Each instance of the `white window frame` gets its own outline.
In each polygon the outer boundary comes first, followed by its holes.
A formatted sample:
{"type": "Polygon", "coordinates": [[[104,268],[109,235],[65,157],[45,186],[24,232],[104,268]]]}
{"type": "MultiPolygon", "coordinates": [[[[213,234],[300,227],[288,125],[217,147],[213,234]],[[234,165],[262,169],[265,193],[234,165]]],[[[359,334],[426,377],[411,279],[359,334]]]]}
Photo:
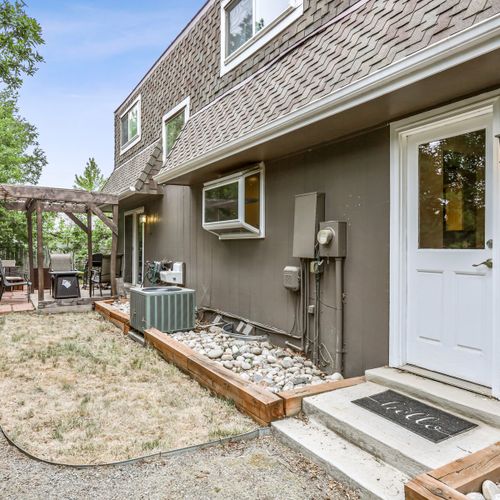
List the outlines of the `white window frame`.
{"type": "Polygon", "coordinates": [[[249,239],[261,239],[265,238],[265,167],[262,162],[258,166],[227,176],[223,178],[208,182],[204,184],[202,195],[202,228],[218,236],[220,240],[249,239]],[[230,221],[210,222],[205,222],[205,193],[209,190],[226,185],[235,183],[238,182],[238,218],[230,221]],[[259,223],[260,229],[256,228],[245,222],[245,178],[257,173],[260,173],[260,218],[259,223]],[[219,234],[218,230],[238,229],[245,228],[249,233],[229,233],[219,234]]]}
{"type": "MultiPolygon", "coordinates": [[[[239,0],[224,0],[221,4],[221,46],[220,50],[221,54],[221,66],[220,75],[222,76],[236,67],[249,57],[260,49],[275,37],[279,33],[299,18],[304,12],[303,0],[289,0],[289,7],[270,24],[259,31],[251,38],[229,56],[226,53],[228,20],[227,10],[230,5],[239,0]]],[[[256,0],[253,0],[254,4],[254,13],[256,0]]]]}
{"type": "MultiPolygon", "coordinates": [[[[497,90],[489,93],[464,100],[391,123],[390,152],[391,187],[390,202],[390,275],[389,366],[398,368],[406,364],[406,347],[407,281],[406,214],[405,187],[407,182],[406,165],[405,159],[407,136],[412,133],[420,132],[441,125],[458,122],[464,119],[476,117],[489,113],[493,115],[493,137],[497,139],[493,149],[493,165],[498,165],[500,160],[500,95],[497,90]]],[[[493,332],[498,332],[500,327],[500,283],[498,267],[493,266],[493,332]]],[[[499,169],[493,168],[493,192],[494,214],[500,213],[500,180],[499,169]]],[[[492,395],[500,400],[500,370],[494,370],[492,377],[492,395]]],[[[500,366],[500,343],[493,341],[492,367],[500,366]]],[[[497,242],[500,232],[500,216],[493,221],[493,240],[497,242]]],[[[493,262],[500,262],[500,245],[496,244],[493,248],[493,262]]]]}
{"type": "Polygon", "coordinates": [[[184,129],[190,116],[190,98],[189,96],[186,98],[173,108],[164,115],[162,119],[162,141],[163,159],[163,163],[165,163],[168,155],[166,149],[166,139],[165,126],[166,122],[178,114],[184,109],[184,129]]]}
{"type": "MultiPolygon", "coordinates": [[[[123,268],[123,276],[125,276],[126,254],[126,241],[127,236],[126,227],[126,216],[132,216],[133,223],[132,234],[133,241],[132,242],[132,282],[130,285],[135,286],[142,285],[138,281],[138,275],[139,269],[138,262],[138,238],[139,234],[138,229],[139,216],[145,213],[144,206],[138,208],[124,212],[123,223],[124,233],[123,246],[123,260],[122,264],[123,268]]],[[[141,272],[142,279],[144,283],[145,263],[145,224],[141,224],[141,233],[143,245],[142,265],[141,272]]]]}
{"type": "Polygon", "coordinates": [[[120,154],[124,153],[131,148],[141,140],[141,135],[142,131],[141,124],[141,116],[142,112],[141,107],[141,94],[120,114],[119,121],[119,130],[120,150],[120,154]],[[123,117],[127,115],[137,104],[138,108],[138,131],[137,135],[126,143],[122,145],[121,143],[122,125],[122,121],[123,117]]]}

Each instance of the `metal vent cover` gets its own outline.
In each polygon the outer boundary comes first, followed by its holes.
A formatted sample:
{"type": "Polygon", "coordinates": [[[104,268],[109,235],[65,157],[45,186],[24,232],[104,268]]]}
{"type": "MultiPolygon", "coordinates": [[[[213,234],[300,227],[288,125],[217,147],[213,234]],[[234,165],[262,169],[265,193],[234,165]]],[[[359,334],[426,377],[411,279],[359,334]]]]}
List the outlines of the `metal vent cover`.
{"type": "Polygon", "coordinates": [[[132,328],[143,333],[149,328],[155,328],[165,333],[171,333],[177,331],[194,329],[195,323],[195,290],[173,286],[166,287],[132,288],[130,291],[130,322],[132,328]]]}

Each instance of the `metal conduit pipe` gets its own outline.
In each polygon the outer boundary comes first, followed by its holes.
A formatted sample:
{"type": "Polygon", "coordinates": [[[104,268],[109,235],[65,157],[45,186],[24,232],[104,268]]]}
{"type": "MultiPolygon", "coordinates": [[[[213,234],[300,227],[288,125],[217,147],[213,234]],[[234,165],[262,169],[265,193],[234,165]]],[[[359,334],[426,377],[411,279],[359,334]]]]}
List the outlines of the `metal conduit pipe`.
{"type": "Polygon", "coordinates": [[[344,300],[343,281],[343,258],[339,257],[335,257],[335,271],[336,293],[335,303],[336,313],[336,338],[335,361],[334,369],[343,375],[343,357],[344,351],[343,342],[344,344],[343,335],[343,304],[344,300]]]}

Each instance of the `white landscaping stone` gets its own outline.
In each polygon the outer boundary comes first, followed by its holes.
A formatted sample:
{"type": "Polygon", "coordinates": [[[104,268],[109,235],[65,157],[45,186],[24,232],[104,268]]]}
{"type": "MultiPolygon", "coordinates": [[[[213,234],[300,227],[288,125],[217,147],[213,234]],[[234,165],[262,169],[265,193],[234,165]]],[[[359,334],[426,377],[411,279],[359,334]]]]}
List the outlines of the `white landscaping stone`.
{"type": "Polygon", "coordinates": [[[271,392],[278,392],[282,390],[291,390],[305,385],[322,383],[325,379],[325,375],[310,361],[288,348],[275,347],[267,341],[244,341],[224,333],[220,327],[210,326],[208,331],[195,332],[195,331],[172,333],[173,338],[187,345],[198,353],[207,356],[216,362],[238,374],[245,380],[251,380],[271,392]]]}
{"type": "Polygon", "coordinates": [[[495,495],[500,495],[500,489],[493,481],[487,480],[483,482],[482,487],[482,492],[486,500],[494,500],[495,495]]]}
{"type": "Polygon", "coordinates": [[[223,352],[221,348],[215,348],[211,350],[210,350],[207,355],[210,359],[215,359],[220,358],[223,354],[223,352]]]}
{"type": "Polygon", "coordinates": [[[472,492],[465,495],[468,499],[473,500],[485,500],[485,497],[480,493],[476,492],[472,492]]]}

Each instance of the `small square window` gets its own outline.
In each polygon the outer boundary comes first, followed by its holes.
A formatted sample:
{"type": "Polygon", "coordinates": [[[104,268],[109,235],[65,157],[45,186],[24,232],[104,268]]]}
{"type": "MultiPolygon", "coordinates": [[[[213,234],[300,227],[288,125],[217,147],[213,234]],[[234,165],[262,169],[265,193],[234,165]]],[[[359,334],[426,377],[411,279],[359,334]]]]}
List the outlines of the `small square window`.
{"type": "Polygon", "coordinates": [[[189,97],[177,106],[166,114],[163,118],[162,134],[163,140],[163,157],[164,162],[172,150],[189,117],[189,97]]]}
{"type": "Polygon", "coordinates": [[[218,235],[220,239],[264,238],[264,169],[262,165],[257,168],[205,184],[203,191],[203,229],[218,235]]]}
{"type": "Polygon", "coordinates": [[[140,123],[140,99],[137,99],[132,105],[120,118],[120,144],[122,152],[130,147],[138,141],[140,137],[141,124],[140,123]]]}

